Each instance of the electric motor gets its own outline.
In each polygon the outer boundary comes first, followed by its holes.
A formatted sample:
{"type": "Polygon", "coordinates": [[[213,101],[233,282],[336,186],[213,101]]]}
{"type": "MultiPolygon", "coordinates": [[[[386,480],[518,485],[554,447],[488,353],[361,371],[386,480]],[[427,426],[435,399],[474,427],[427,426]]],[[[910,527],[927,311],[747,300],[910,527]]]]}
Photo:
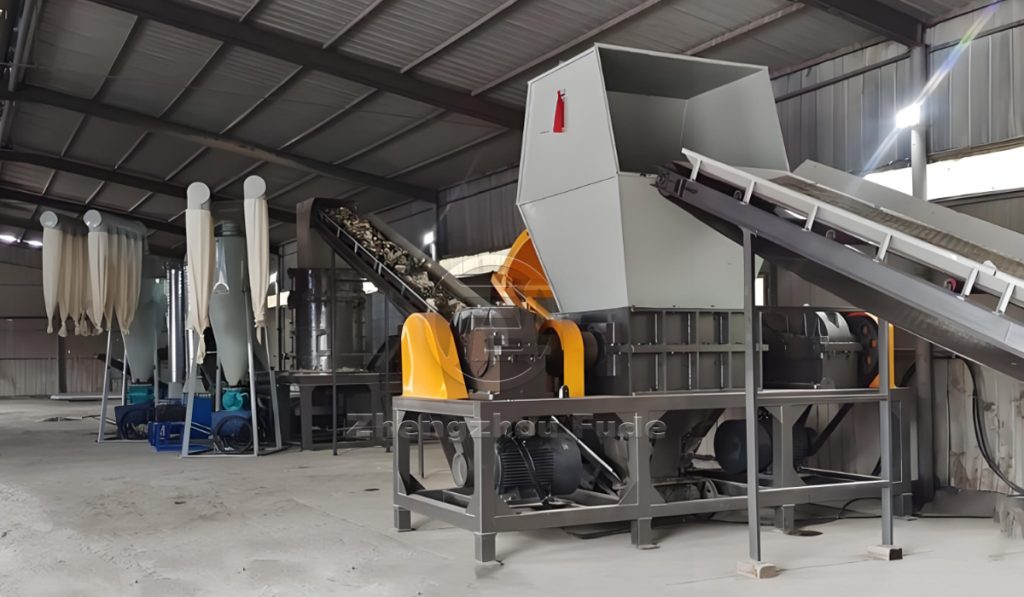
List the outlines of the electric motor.
{"type": "Polygon", "coordinates": [[[514,493],[521,495],[534,495],[538,498],[570,494],[579,487],[583,472],[581,453],[575,441],[565,435],[558,434],[548,437],[531,436],[523,441],[506,435],[496,442],[495,451],[496,455],[495,488],[499,495],[514,493]]]}

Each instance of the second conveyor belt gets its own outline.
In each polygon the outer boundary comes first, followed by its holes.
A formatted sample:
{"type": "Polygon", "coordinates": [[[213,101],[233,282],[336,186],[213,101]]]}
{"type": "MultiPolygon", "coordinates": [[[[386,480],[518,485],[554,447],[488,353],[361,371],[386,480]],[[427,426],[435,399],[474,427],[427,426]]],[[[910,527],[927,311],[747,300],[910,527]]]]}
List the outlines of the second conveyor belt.
{"type": "MultiPolygon", "coordinates": [[[[1014,255],[991,247],[985,231],[999,235],[1003,247],[1015,245],[1013,233],[1005,230],[993,231],[990,224],[965,225],[954,231],[940,229],[934,222],[953,220],[937,206],[904,205],[913,216],[897,212],[890,203],[886,209],[793,174],[781,173],[765,178],[688,151],[686,160],[674,163],[659,176],[657,186],[662,195],[737,242],[743,228],[755,234],[754,249],[761,256],[850,302],[942,347],[1024,381],[1024,326],[1012,316],[1024,299],[1024,261],[1014,255]],[[925,271],[939,271],[959,282],[958,292],[888,264],[888,255],[899,255],[925,271]]],[[[1024,236],[1019,245],[1024,251],[1024,236]]]]}

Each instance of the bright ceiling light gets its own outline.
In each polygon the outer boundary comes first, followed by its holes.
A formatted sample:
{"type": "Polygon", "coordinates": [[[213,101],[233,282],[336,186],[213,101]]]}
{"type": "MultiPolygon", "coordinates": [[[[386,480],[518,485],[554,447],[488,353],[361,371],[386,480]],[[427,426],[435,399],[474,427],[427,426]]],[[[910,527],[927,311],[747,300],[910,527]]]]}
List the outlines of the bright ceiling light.
{"type": "Polygon", "coordinates": [[[895,116],[895,121],[896,127],[902,129],[915,126],[919,124],[921,119],[921,107],[919,103],[913,103],[897,112],[895,116]]]}
{"type": "Polygon", "coordinates": [[[15,236],[7,234],[2,234],[4,235],[0,235],[0,242],[8,244],[14,243],[18,240],[15,236]]]}
{"type": "Polygon", "coordinates": [[[29,240],[25,243],[32,247],[37,248],[41,248],[43,245],[42,241],[36,240],[29,240]]]}

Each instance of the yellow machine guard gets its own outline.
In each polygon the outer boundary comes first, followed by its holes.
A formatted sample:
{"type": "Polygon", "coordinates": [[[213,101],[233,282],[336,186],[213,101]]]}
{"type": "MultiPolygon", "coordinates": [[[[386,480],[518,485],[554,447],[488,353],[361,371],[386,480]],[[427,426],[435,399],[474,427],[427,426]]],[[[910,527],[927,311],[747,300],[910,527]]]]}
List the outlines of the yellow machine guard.
{"type": "Polygon", "coordinates": [[[442,315],[435,313],[417,313],[409,316],[404,323],[401,337],[403,398],[466,399],[468,395],[454,338],[448,323],[442,315]]]}
{"type": "Polygon", "coordinates": [[[533,311],[545,319],[550,319],[550,312],[537,300],[552,298],[553,294],[528,231],[524,230],[517,238],[511,247],[504,263],[491,277],[492,284],[501,297],[509,304],[533,311]]]}
{"type": "Polygon", "coordinates": [[[561,345],[563,356],[563,381],[569,392],[569,397],[585,397],[585,358],[583,337],[578,327],[574,322],[566,320],[548,319],[541,325],[541,331],[552,330],[557,334],[561,345]]]}

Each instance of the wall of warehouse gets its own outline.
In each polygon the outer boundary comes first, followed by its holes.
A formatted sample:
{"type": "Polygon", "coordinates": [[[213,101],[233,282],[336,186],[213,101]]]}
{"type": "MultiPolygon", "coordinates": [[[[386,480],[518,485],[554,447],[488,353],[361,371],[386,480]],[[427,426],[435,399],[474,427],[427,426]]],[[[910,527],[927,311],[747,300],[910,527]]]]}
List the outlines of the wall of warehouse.
{"type": "MultiPolygon", "coordinates": [[[[59,392],[60,365],[58,360],[63,356],[67,393],[94,393],[102,390],[103,364],[94,357],[105,350],[105,337],[77,337],[71,334],[61,342],[56,334],[47,334],[42,288],[41,250],[0,245],[0,296],[4,297],[0,305],[0,396],[49,395],[59,392]]],[[[114,353],[121,351],[119,338],[114,353]]]]}

